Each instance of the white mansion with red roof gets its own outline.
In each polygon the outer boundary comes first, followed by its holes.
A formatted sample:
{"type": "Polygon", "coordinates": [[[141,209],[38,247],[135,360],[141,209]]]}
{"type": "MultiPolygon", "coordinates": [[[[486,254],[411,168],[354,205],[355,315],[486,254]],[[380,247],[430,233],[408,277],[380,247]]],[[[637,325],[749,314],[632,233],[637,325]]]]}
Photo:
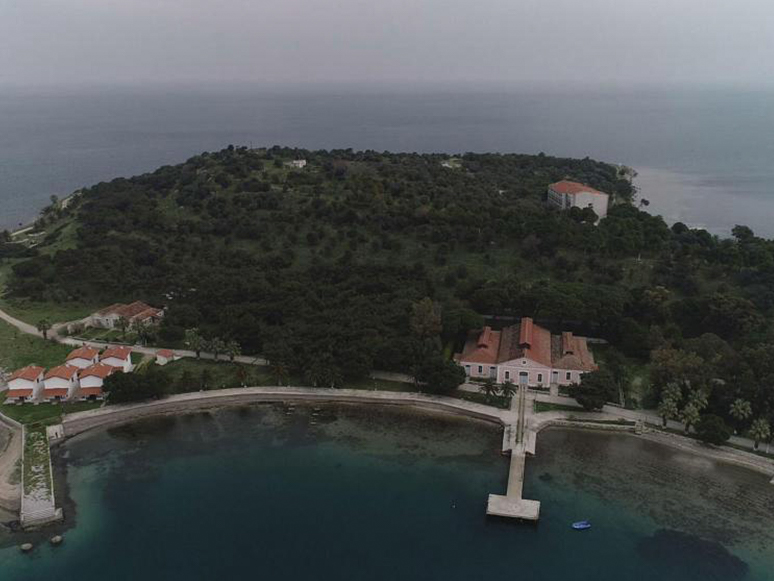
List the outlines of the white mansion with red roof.
{"type": "Polygon", "coordinates": [[[488,327],[471,335],[467,341],[462,352],[455,355],[454,359],[465,369],[466,375],[472,378],[491,379],[497,383],[511,382],[523,385],[546,387],[579,383],[581,374],[598,369],[584,337],[575,336],[570,332],[564,332],[560,335],[553,335],[546,329],[535,324],[532,319],[524,317],[518,324],[496,331],[488,327]]]}
{"type": "Polygon", "coordinates": [[[578,182],[563,180],[548,186],[548,190],[547,197],[548,203],[561,209],[568,209],[573,207],[582,208],[592,207],[599,219],[606,217],[609,201],[609,195],[605,193],[578,182]]]}

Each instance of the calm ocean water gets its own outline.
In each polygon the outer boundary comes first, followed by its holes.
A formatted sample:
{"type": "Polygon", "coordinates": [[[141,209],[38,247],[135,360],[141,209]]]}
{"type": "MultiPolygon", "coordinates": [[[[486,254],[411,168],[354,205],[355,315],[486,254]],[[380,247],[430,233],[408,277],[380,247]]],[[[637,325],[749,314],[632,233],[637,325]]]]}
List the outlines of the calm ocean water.
{"type": "Polygon", "coordinates": [[[61,195],[98,181],[152,170],[160,165],[180,162],[201,151],[219,149],[231,143],[262,145],[278,144],[311,148],[345,148],[429,152],[499,151],[589,157],[634,166],[640,173],[637,183],[653,212],[725,235],[737,222],[749,225],[760,235],[774,236],[774,190],[774,91],[714,88],[610,90],[424,88],[411,90],[361,88],[304,90],[234,87],[215,90],[196,87],[188,89],[113,89],[30,92],[6,89],[0,92],[0,227],[12,227],[29,220],[54,194],[61,195]]]}
{"type": "Polygon", "coordinates": [[[767,581],[774,566],[774,508],[769,484],[763,476],[691,457],[629,436],[551,430],[540,435],[536,459],[529,461],[526,495],[544,501],[538,526],[491,519],[484,516],[487,494],[505,490],[508,460],[499,454],[500,432],[492,426],[460,418],[430,416],[403,410],[327,407],[313,420],[310,409],[300,406],[289,416],[279,408],[263,406],[147,421],[70,441],[63,450],[68,465],[66,485],[74,502],[64,507],[73,525],[60,548],[43,543],[27,556],[14,547],[0,548],[0,569],[4,581],[269,579],[273,580],[460,580],[501,578],[546,581],[570,578],[580,581],[767,581]],[[583,534],[570,530],[570,522],[589,518],[595,526],[583,534]]]}

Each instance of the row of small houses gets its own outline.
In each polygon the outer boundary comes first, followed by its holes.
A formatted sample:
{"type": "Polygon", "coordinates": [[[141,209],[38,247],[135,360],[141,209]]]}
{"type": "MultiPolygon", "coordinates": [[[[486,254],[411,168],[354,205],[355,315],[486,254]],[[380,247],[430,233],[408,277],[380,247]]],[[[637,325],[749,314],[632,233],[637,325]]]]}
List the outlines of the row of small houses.
{"type": "MultiPolygon", "coordinates": [[[[6,403],[79,401],[104,399],[103,384],[105,379],[113,373],[118,372],[130,373],[134,368],[131,359],[131,348],[123,346],[110,347],[101,353],[95,348],[84,346],[73,350],[68,356],[65,363],[46,371],[43,367],[31,365],[15,371],[8,380],[6,403]]],[[[156,362],[162,365],[177,358],[172,350],[160,350],[156,355],[156,362]]]]}

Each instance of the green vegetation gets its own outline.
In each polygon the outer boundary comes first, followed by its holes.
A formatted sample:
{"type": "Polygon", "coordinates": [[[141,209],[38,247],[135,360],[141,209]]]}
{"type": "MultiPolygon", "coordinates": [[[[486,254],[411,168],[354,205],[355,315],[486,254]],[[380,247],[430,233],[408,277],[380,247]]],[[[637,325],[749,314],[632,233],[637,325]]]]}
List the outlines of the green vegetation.
{"type": "Polygon", "coordinates": [[[59,344],[21,332],[4,321],[0,321],[0,367],[10,371],[32,364],[36,364],[48,368],[62,364],[72,348],[68,346],[59,344]]]}
{"type": "Polygon", "coordinates": [[[576,413],[581,411],[577,406],[565,405],[539,401],[536,400],[534,403],[534,409],[535,413],[538,413],[554,411],[565,411],[572,412],[576,413]]]}
{"type": "MultiPolygon", "coordinates": [[[[467,332],[481,326],[484,315],[531,316],[555,332],[564,329],[609,340],[602,362],[613,378],[598,392],[625,405],[636,402],[657,406],[668,383],[679,386],[670,414],[691,426],[704,414],[715,414],[744,434],[758,417],[774,423],[774,243],[739,225],[727,240],[679,223],[672,226],[630,204],[634,191],[616,167],[595,161],[521,155],[469,154],[457,156],[448,168],[449,155],[275,149],[228,148],[141,176],[99,184],[85,190],[64,209],[54,203],[36,223],[36,244],[0,243],[0,272],[7,289],[2,301],[19,304],[84,306],[138,300],[168,307],[157,341],[173,347],[186,342],[192,329],[205,341],[233,342],[243,353],[265,355],[276,378],[302,377],[308,385],[340,386],[365,377],[374,368],[411,373],[429,390],[450,391],[459,380],[444,354],[443,345],[461,346],[467,332]],[[543,202],[547,185],[564,177],[583,182],[614,195],[608,216],[597,225],[587,210],[554,211],[543,202]],[[733,417],[730,406],[738,398],[750,403],[752,415],[733,417]],[[309,161],[302,171],[283,165],[296,157],[309,161]]],[[[28,321],[58,318],[41,307],[28,321]]]]}
{"type": "Polygon", "coordinates": [[[24,478],[24,493],[29,494],[36,491],[40,492],[44,490],[51,494],[51,480],[50,451],[44,425],[26,429],[26,436],[24,446],[24,464],[23,468],[24,478]]]}
{"type": "Polygon", "coordinates": [[[0,406],[0,412],[5,415],[21,423],[31,427],[53,425],[61,423],[62,415],[68,413],[74,413],[94,409],[102,405],[102,402],[73,402],[60,404],[44,403],[36,405],[28,403],[20,405],[13,404],[0,406]]]}
{"type": "Polygon", "coordinates": [[[488,396],[484,394],[459,390],[455,390],[447,394],[448,396],[472,402],[496,407],[500,409],[510,409],[511,398],[497,395],[488,396]]]}
{"type": "Polygon", "coordinates": [[[728,441],[731,435],[731,430],[719,416],[708,414],[701,417],[696,423],[696,433],[698,438],[703,442],[716,445],[720,445],[728,441]]]}

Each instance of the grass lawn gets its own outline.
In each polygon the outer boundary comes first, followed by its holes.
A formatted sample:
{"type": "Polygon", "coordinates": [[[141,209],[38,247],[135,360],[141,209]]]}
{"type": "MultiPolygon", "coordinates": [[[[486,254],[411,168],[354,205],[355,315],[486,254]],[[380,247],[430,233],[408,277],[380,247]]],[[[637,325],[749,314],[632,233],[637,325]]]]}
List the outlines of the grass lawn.
{"type": "Polygon", "coordinates": [[[44,426],[27,430],[24,446],[24,492],[27,494],[37,491],[47,490],[49,497],[51,493],[50,452],[44,426]]]}
{"type": "Polygon", "coordinates": [[[538,401],[534,401],[534,409],[535,413],[554,411],[584,412],[583,408],[576,406],[567,405],[544,402],[538,401]]]}
{"type": "MultiPolygon", "coordinates": [[[[23,424],[30,426],[45,426],[60,423],[63,413],[72,413],[94,409],[100,406],[103,402],[75,402],[61,404],[41,403],[37,405],[27,403],[20,405],[13,404],[0,406],[0,412],[9,417],[23,424]]],[[[5,400],[5,393],[1,396],[5,400]]]]}
{"type": "Polygon", "coordinates": [[[170,380],[170,393],[179,393],[197,391],[202,387],[202,378],[205,373],[209,376],[207,381],[208,389],[218,389],[242,386],[243,379],[248,386],[263,385],[268,385],[271,379],[267,368],[253,365],[236,363],[228,361],[197,360],[192,358],[183,358],[176,361],[169,363],[161,368],[170,380]],[[183,385],[179,382],[185,373],[191,374],[192,385],[183,385]]]}
{"type": "Polygon", "coordinates": [[[32,364],[36,364],[48,368],[63,364],[67,355],[71,350],[70,346],[62,345],[23,333],[3,321],[0,321],[0,367],[10,371],[32,364]]]}
{"type": "Polygon", "coordinates": [[[459,390],[456,390],[448,394],[451,397],[485,405],[496,407],[500,409],[509,409],[511,401],[511,398],[504,397],[499,395],[491,396],[487,396],[482,393],[471,392],[459,390]]]}

